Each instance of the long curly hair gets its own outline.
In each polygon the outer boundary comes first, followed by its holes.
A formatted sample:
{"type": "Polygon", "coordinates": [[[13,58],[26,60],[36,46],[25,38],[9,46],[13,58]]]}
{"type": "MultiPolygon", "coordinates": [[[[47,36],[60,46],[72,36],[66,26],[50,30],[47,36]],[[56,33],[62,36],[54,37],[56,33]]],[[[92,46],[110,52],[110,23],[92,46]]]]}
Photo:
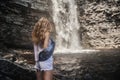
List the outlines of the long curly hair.
{"type": "Polygon", "coordinates": [[[42,17],[38,20],[37,24],[36,22],[33,28],[32,35],[32,39],[33,43],[38,44],[40,43],[43,47],[43,45],[45,37],[45,33],[47,32],[51,32],[52,30],[52,25],[48,19],[44,17],[42,17]]]}

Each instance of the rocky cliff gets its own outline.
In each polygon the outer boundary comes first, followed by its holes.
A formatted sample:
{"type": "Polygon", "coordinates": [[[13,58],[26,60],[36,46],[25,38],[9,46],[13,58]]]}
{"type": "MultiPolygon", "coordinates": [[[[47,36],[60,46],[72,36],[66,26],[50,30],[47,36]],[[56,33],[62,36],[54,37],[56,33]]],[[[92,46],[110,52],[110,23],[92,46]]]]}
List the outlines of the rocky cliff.
{"type": "Polygon", "coordinates": [[[49,11],[50,5],[49,7],[50,1],[51,0],[4,0],[6,1],[1,0],[0,3],[0,25],[1,23],[0,32],[0,41],[2,46],[5,45],[8,47],[15,47],[24,48],[28,48],[32,47],[31,38],[31,31],[33,27],[33,26],[38,19],[42,16],[46,16],[48,18],[52,17],[50,15],[51,12],[49,11]]]}
{"type": "MultiPolygon", "coordinates": [[[[119,48],[120,46],[120,5],[120,1],[118,0],[74,0],[76,1],[78,14],[77,14],[80,25],[79,34],[78,38],[79,37],[81,41],[81,46],[85,48],[119,48]]],[[[1,23],[0,32],[0,45],[10,47],[29,48],[33,47],[32,46],[31,39],[31,33],[32,27],[35,23],[41,16],[45,16],[51,20],[52,23],[52,4],[51,0],[1,0],[0,3],[0,25],[1,23]]]]}
{"type": "Polygon", "coordinates": [[[79,21],[81,26],[80,31],[81,41],[83,46],[89,48],[119,48],[120,46],[120,1],[118,0],[75,0],[77,1],[78,9],[78,13],[79,21]]]}

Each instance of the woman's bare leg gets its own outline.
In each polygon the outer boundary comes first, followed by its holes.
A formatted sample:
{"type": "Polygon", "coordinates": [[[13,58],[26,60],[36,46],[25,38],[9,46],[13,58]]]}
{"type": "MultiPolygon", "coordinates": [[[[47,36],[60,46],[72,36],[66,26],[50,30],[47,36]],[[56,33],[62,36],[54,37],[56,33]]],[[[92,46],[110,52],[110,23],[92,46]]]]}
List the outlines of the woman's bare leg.
{"type": "Polygon", "coordinates": [[[51,70],[46,70],[48,71],[44,71],[43,78],[43,80],[52,80],[53,76],[53,71],[51,70]]]}
{"type": "Polygon", "coordinates": [[[37,80],[42,80],[41,71],[40,70],[36,70],[36,76],[37,80]]]}

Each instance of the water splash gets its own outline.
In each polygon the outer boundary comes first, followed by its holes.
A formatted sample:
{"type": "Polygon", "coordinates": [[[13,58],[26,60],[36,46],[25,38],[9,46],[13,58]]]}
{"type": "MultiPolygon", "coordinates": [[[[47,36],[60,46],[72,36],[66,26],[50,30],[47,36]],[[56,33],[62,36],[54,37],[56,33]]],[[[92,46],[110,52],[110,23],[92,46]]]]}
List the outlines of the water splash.
{"type": "Polygon", "coordinates": [[[76,50],[80,50],[81,48],[79,36],[79,30],[80,26],[78,22],[77,15],[77,7],[74,0],[52,0],[53,4],[53,20],[55,24],[56,32],[57,36],[56,34],[56,47],[57,45],[56,49],[57,51],[61,50],[63,51],[76,50]]]}

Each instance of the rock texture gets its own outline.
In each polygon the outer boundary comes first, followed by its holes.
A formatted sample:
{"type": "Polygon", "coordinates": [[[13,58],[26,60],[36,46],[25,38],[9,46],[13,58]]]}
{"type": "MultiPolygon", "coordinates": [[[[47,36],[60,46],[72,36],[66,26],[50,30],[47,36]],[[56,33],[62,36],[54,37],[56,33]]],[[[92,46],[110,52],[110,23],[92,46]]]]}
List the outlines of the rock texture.
{"type": "Polygon", "coordinates": [[[80,31],[81,41],[83,46],[87,48],[120,48],[120,1],[118,0],[76,0],[78,7],[78,13],[79,21],[81,26],[80,31]]]}
{"type": "Polygon", "coordinates": [[[31,70],[32,69],[27,69],[23,67],[13,63],[7,60],[0,58],[0,80],[34,80],[36,78],[35,75],[35,71],[31,70]]]}
{"type": "MultiPolygon", "coordinates": [[[[85,48],[120,48],[120,5],[120,1],[118,0],[75,0],[77,5],[79,23],[80,23],[79,37],[81,40],[81,46],[85,48]]],[[[0,32],[0,44],[3,48],[4,45],[8,47],[12,47],[27,48],[32,48],[31,37],[31,33],[32,27],[38,19],[42,16],[47,16],[50,20],[52,23],[52,4],[51,0],[0,0],[0,25],[1,23],[0,32]]],[[[55,32],[54,35],[56,35],[55,32]]]]}
{"type": "Polygon", "coordinates": [[[119,62],[120,64],[120,58],[119,60],[120,54],[119,56],[120,50],[101,50],[103,51],[92,53],[86,54],[82,53],[84,54],[59,54],[55,55],[55,63],[54,70],[55,70],[57,75],[60,75],[55,77],[61,80],[119,80],[120,78],[120,66],[119,62]]]}
{"type": "MultiPolygon", "coordinates": [[[[53,69],[54,79],[52,80],[120,80],[120,53],[119,55],[120,51],[119,49],[115,49],[117,50],[104,50],[97,52],[88,53],[70,54],[56,54],[53,56],[54,60],[54,71],[53,69]]],[[[25,65],[21,65],[23,64],[18,65],[19,63],[16,64],[16,61],[14,62],[9,59],[8,60],[4,59],[2,59],[6,57],[0,58],[0,80],[36,80],[35,77],[35,72],[33,68],[34,62],[33,52],[28,50],[24,50],[24,51],[18,49],[14,50],[14,48],[13,51],[20,54],[19,58],[23,58],[22,61],[26,60],[28,61],[27,63],[29,64],[25,65]]],[[[10,54],[14,54],[13,52],[10,54]]],[[[6,56],[8,55],[6,52],[6,56]]],[[[12,50],[12,49],[10,50],[11,52],[12,50]]]]}
{"type": "Polygon", "coordinates": [[[33,27],[33,26],[38,19],[42,16],[45,16],[51,20],[51,15],[50,17],[51,11],[49,11],[50,5],[49,7],[50,3],[50,0],[5,0],[1,0],[0,3],[0,25],[1,23],[0,32],[0,43],[1,41],[0,45],[4,46],[5,44],[7,47],[11,47],[28,48],[32,47],[31,38],[31,31],[33,27]]]}

